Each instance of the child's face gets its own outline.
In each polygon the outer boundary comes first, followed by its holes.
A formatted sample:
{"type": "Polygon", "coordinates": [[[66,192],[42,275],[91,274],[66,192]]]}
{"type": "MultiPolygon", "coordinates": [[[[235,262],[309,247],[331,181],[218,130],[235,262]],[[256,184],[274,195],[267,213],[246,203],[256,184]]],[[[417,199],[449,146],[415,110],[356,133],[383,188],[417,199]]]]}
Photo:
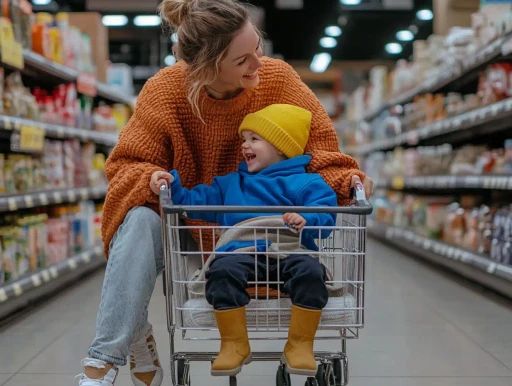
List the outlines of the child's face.
{"type": "Polygon", "coordinates": [[[242,151],[250,173],[256,173],[278,162],[285,160],[286,158],[283,153],[279,152],[274,146],[253,132],[246,130],[242,132],[243,143],[242,146],[242,151]]]}

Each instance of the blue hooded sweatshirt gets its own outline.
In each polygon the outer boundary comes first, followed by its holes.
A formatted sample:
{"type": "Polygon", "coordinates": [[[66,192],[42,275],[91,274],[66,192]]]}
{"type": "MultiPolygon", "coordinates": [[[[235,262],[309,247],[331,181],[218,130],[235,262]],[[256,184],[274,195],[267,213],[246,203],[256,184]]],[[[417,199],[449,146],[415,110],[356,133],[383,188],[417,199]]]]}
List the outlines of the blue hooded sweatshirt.
{"type": "MultiPolygon", "coordinates": [[[[335,193],[320,175],[306,172],[306,168],[311,160],[310,156],[304,155],[282,161],[266,168],[258,173],[249,173],[246,162],[240,163],[238,171],[224,176],[214,178],[211,185],[200,184],[190,190],[182,187],[179,175],[176,170],[170,171],[174,178],[170,186],[173,203],[177,205],[223,205],[246,206],[337,206],[337,198],[335,193]]],[[[224,226],[232,226],[249,219],[262,216],[283,215],[279,213],[204,213],[187,213],[188,218],[199,219],[224,226]]],[[[336,214],[329,214],[301,213],[306,220],[306,226],[334,226],[336,222],[336,214]]],[[[318,230],[303,230],[302,235],[302,245],[311,250],[319,250],[314,241],[318,236],[318,230]]],[[[216,251],[233,251],[242,247],[254,245],[253,242],[232,242],[216,251]]],[[[258,240],[258,252],[264,252],[266,248],[263,240],[258,240]]],[[[326,230],[321,233],[322,238],[327,238],[332,231],[326,230]]]]}

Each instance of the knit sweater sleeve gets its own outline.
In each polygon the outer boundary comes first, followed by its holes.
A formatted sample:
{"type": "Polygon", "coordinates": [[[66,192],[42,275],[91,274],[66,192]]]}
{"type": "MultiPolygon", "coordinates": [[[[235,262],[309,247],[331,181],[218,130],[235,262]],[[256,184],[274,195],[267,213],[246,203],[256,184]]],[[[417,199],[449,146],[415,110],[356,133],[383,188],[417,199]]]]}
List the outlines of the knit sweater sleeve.
{"type": "Polygon", "coordinates": [[[324,108],[314,94],[290,65],[285,64],[284,84],[280,103],[286,103],[298,106],[308,110],[312,113],[312,120],[309,139],[305,151],[313,153],[313,156],[308,171],[320,174],[337,194],[339,205],[349,205],[351,177],[357,175],[363,180],[365,176],[359,169],[359,165],[353,157],[343,154],[339,149],[339,142],[331,120],[324,108]]]}
{"type": "Polygon", "coordinates": [[[109,184],[102,219],[102,236],[107,256],[110,242],[130,209],[137,206],[151,206],[151,204],[158,204],[158,198],[150,189],[150,181],[152,174],[156,171],[169,171],[172,166],[172,158],[173,150],[171,140],[168,134],[172,128],[166,126],[175,124],[172,118],[172,106],[163,108],[164,98],[161,93],[162,88],[155,78],[151,78],[145,85],[139,96],[134,113],[127,125],[122,131],[118,142],[106,163],[106,174],[109,184]],[[166,111],[166,119],[162,118],[161,111],[166,111]]]}

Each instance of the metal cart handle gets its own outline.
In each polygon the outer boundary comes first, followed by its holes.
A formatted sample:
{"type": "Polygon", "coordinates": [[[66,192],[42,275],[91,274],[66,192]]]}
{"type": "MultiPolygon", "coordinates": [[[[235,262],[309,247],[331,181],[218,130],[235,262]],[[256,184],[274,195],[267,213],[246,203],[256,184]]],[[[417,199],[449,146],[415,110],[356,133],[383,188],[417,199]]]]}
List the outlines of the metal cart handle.
{"type": "Polygon", "coordinates": [[[364,188],[361,183],[356,183],[354,189],[356,201],[355,206],[347,206],[325,207],[318,206],[314,207],[296,206],[238,206],[216,205],[189,206],[177,205],[173,205],[170,191],[166,184],[162,184],[159,197],[160,201],[160,206],[163,213],[172,214],[197,213],[199,212],[208,213],[286,213],[292,211],[296,213],[332,213],[362,215],[368,215],[372,213],[373,209],[371,203],[367,200],[364,188]]]}

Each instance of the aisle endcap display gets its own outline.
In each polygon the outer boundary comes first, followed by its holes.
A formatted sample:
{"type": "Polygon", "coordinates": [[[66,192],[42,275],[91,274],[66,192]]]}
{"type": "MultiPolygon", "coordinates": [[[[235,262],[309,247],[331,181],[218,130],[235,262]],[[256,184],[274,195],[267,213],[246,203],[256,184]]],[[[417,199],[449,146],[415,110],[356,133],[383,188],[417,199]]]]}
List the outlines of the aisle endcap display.
{"type": "Polygon", "coordinates": [[[102,244],[80,253],[50,267],[28,275],[0,287],[0,319],[4,318],[34,301],[50,294],[59,288],[72,283],[78,278],[105,265],[104,251],[102,244]]]}
{"type": "Polygon", "coordinates": [[[464,190],[468,189],[489,190],[512,190],[512,175],[467,175],[463,176],[449,175],[438,176],[399,177],[394,177],[389,179],[376,181],[376,189],[382,189],[405,190],[411,189],[428,190],[432,189],[439,190],[464,190]]]}
{"type": "Polygon", "coordinates": [[[39,207],[57,204],[70,203],[92,199],[99,199],[105,197],[107,192],[107,186],[98,186],[96,187],[91,187],[67,189],[61,189],[29,193],[25,193],[13,195],[5,196],[0,195],[0,213],[13,211],[30,208],[39,207]]]}
{"type": "Polygon", "coordinates": [[[500,264],[491,260],[485,256],[474,253],[469,251],[418,235],[414,232],[376,223],[373,223],[368,225],[368,232],[370,236],[386,242],[406,252],[444,266],[472,280],[494,289],[494,290],[512,298],[512,267],[500,264]]]}
{"type": "Polygon", "coordinates": [[[91,141],[108,146],[114,146],[118,141],[119,134],[115,133],[103,132],[92,130],[88,130],[57,125],[34,121],[26,119],[4,115],[0,115],[0,127],[9,130],[19,130],[22,126],[38,128],[44,130],[45,136],[50,138],[73,139],[75,138],[84,141],[91,141]]]}
{"type": "Polygon", "coordinates": [[[440,73],[438,77],[428,78],[422,83],[410,90],[406,91],[399,95],[392,97],[389,101],[378,108],[366,114],[363,118],[364,121],[370,121],[377,117],[381,112],[394,106],[404,104],[412,101],[415,96],[426,93],[433,93],[473,71],[501,56],[505,57],[510,54],[512,41],[512,34],[510,32],[504,36],[500,37],[480,50],[473,56],[466,58],[468,59],[457,66],[453,65],[446,66],[440,73]]]}
{"type": "MultiPolygon", "coordinates": [[[[401,145],[417,145],[419,141],[442,136],[461,131],[472,129],[476,129],[485,124],[490,124],[501,119],[512,117],[512,97],[468,112],[445,119],[441,120],[414,130],[408,131],[391,138],[377,141],[368,144],[355,147],[350,147],[345,150],[347,154],[358,156],[363,156],[376,151],[389,150],[401,145]]],[[[495,128],[490,127],[493,132],[495,128]]]]}

